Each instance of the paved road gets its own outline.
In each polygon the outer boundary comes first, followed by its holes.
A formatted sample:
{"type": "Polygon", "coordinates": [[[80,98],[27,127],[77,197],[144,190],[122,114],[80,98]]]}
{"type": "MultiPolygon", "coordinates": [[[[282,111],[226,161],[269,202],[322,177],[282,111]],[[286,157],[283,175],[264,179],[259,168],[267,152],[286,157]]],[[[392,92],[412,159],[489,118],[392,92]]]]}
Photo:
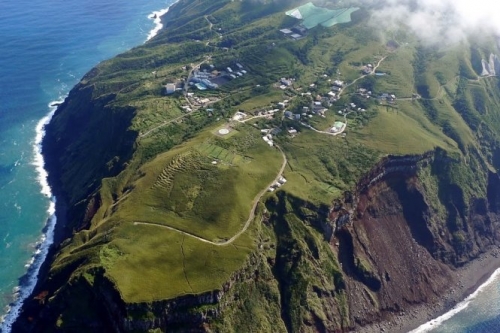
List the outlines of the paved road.
{"type": "Polygon", "coordinates": [[[224,246],[229,245],[232,243],[244,233],[245,233],[255,218],[255,213],[257,206],[261,199],[268,190],[268,188],[278,181],[280,177],[281,177],[288,162],[287,158],[283,151],[279,146],[275,146],[281,153],[283,158],[283,162],[281,167],[275,179],[254,198],[253,204],[248,218],[243,228],[236,234],[228,240],[220,242],[214,242],[195,235],[191,233],[184,231],[168,226],[156,223],[138,221],[134,222],[134,225],[144,225],[162,228],[177,232],[189,237],[194,238],[205,243],[217,246],[224,246]]]}

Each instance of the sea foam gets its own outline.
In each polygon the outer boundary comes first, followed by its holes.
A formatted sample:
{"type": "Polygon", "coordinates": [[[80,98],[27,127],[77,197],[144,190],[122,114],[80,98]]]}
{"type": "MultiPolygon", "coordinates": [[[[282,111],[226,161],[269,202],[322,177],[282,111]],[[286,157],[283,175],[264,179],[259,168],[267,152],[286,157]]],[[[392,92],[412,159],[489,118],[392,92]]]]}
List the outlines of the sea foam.
{"type": "Polygon", "coordinates": [[[448,320],[468,307],[471,301],[477,297],[483,290],[497,279],[500,275],[500,269],[497,269],[489,279],[483,284],[473,293],[470,295],[463,301],[459,303],[449,311],[441,316],[430,321],[409,332],[410,333],[422,333],[429,332],[438,327],[448,320]]]}
{"type": "Polygon", "coordinates": [[[47,210],[48,219],[46,223],[45,232],[36,246],[33,256],[26,265],[27,272],[23,278],[21,286],[15,288],[15,301],[9,305],[7,314],[0,319],[0,332],[5,333],[10,333],[12,330],[12,326],[19,314],[22,306],[27,297],[32,293],[37,282],[37,277],[40,269],[47,256],[49,249],[53,242],[56,219],[55,213],[56,199],[52,194],[47,178],[48,174],[45,168],[45,164],[42,152],[42,141],[45,134],[44,128],[50,121],[56,110],[58,103],[62,103],[62,100],[49,103],[50,110],[49,114],[39,121],[36,127],[36,136],[33,144],[34,156],[33,163],[38,175],[38,180],[41,187],[41,193],[49,199],[49,204],[47,210]]]}
{"type": "Polygon", "coordinates": [[[157,35],[159,31],[163,28],[161,17],[168,13],[169,10],[171,6],[178,2],[180,0],[177,0],[166,8],[158,11],[155,11],[149,15],[148,14],[148,19],[154,20],[155,26],[149,33],[147,37],[146,41],[148,41],[157,35]]]}

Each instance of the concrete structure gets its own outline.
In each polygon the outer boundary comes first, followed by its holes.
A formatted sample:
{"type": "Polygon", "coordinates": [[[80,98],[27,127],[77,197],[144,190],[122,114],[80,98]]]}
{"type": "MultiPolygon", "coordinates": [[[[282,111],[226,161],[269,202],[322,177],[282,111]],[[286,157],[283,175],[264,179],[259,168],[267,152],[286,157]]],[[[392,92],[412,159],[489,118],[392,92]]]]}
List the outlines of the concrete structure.
{"type": "Polygon", "coordinates": [[[284,85],[286,86],[290,86],[292,85],[292,81],[284,78],[281,78],[280,82],[284,85]]]}
{"type": "Polygon", "coordinates": [[[282,29],[279,31],[286,35],[292,34],[292,31],[289,29],[282,29]]]}
{"type": "Polygon", "coordinates": [[[164,87],[166,88],[166,92],[167,94],[171,94],[175,92],[176,88],[176,85],[173,83],[169,83],[164,87]]]}
{"type": "Polygon", "coordinates": [[[221,135],[225,135],[229,134],[229,130],[225,128],[221,129],[217,132],[221,135]]]}

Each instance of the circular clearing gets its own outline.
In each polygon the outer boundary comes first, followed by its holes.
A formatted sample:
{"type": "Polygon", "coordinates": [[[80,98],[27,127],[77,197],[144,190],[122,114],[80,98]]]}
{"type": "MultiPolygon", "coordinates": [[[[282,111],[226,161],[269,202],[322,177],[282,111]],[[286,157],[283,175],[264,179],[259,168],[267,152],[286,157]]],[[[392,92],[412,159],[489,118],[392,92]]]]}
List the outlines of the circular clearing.
{"type": "Polygon", "coordinates": [[[221,129],[217,132],[221,135],[225,135],[229,134],[229,130],[225,128],[223,129],[221,129]]]}

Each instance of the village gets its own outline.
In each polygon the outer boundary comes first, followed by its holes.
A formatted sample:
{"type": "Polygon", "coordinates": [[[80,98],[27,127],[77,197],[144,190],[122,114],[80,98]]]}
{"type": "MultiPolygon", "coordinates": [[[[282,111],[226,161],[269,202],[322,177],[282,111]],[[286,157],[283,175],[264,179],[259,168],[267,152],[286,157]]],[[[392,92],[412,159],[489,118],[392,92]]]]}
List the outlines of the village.
{"type": "MultiPolygon", "coordinates": [[[[207,54],[201,62],[183,66],[179,72],[185,74],[163,85],[164,94],[178,99],[183,115],[175,119],[176,121],[196,112],[201,112],[211,117],[224,114],[227,123],[214,133],[221,137],[229,137],[232,129],[240,124],[247,124],[260,131],[261,138],[269,147],[280,149],[276,143],[278,136],[281,140],[292,140],[304,131],[310,130],[322,135],[334,137],[346,138],[349,123],[354,124],[358,116],[371,112],[381,105],[396,105],[397,98],[394,93],[373,91],[373,86],[364,84],[362,79],[371,76],[375,78],[389,75],[377,70],[386,57],[372,55],[376,63],[363,63],[351,66],[360,75],[354,80],[346,81],[339,71],[315,75],[314,82],[305,83],[292,76],[279,78],[274,84],[263,86],[256,84],[254,88],[262,88],[283,98],[252,109],[239,109],[237,105],[228,110],[219,110],[221,106],[220,102],[231,96],[226,87],[237,86],[239,81],[252,82],[252,66],[246,66],[245,62],[238,58],[221,60],[219,64],[207,54]]],[[[325,15],[323,9],[309,3],[286,13],[286,15],[297,19],[301,22],[278,31],[286,39],[297,41],[307,37],[309,29],[321,25],[329,27],[339,23],[350,21],[350,14],[357,8],[351,8],[328,12],[329,19],[325,21],[317,21],[325,15]]],[[[285,184],[287,180],[280,174],[278,180],[268,188],[268,192],[273,192],[285,184]]],[[[218,161],[214,160],[216,166],[218,161]]]]}
{"type": "MultiPolygon", "coordinates": [[[[337,136],[345,138],[349,120],[349,116],[366,113],[378,105],[394,105],[398,99],[394,94],[386,92],[379,93],[372,91],[360,84],[351,88],[358,80],[371,75],[377,75],[376,67],[371,64],[366,64],[358,68],[360,74],[359,78],[353,82],[347,83],[338,77],[325,74],[319,76],[316,81],[307,85],[299,84],[295,77],[283,77],[268,88],[282,92],[283,99],[250,111],[236,110],[222,129],[216,133],[220,136],[227,136],[230,132],[230,128],[237,124],[248,124],[259,130],[263,141],[271,147],[276,147],[275,138],[279,135],[281,140],[286,139],[292,140],[305,129],[311,130],[322,135],[337,136]]],[[[222,87],[230,82],[252,74],[251,70],[237,60],[228,65],[215,66],[208,56],[204,61],[190,68],[186,66],[181,69],[185,71],[190,70],[186,80],[179,80],[173,83],[167,83],[164,87],[164,94],[173,95],[186,102],[180,107],[186,116],[195,112],[204,112],[212,117],[216,112],[213,105],[225,97],[215,93],[222,87]]],[[[280,173],[278,180],[268,188],[268,192],[273,192],[283,186],[287,181],[280,173]]],[[[218,165],[215,159],[213,164],[218,165]]],[[[383,57],[378,64],[382,63],[383,57]]]]}

